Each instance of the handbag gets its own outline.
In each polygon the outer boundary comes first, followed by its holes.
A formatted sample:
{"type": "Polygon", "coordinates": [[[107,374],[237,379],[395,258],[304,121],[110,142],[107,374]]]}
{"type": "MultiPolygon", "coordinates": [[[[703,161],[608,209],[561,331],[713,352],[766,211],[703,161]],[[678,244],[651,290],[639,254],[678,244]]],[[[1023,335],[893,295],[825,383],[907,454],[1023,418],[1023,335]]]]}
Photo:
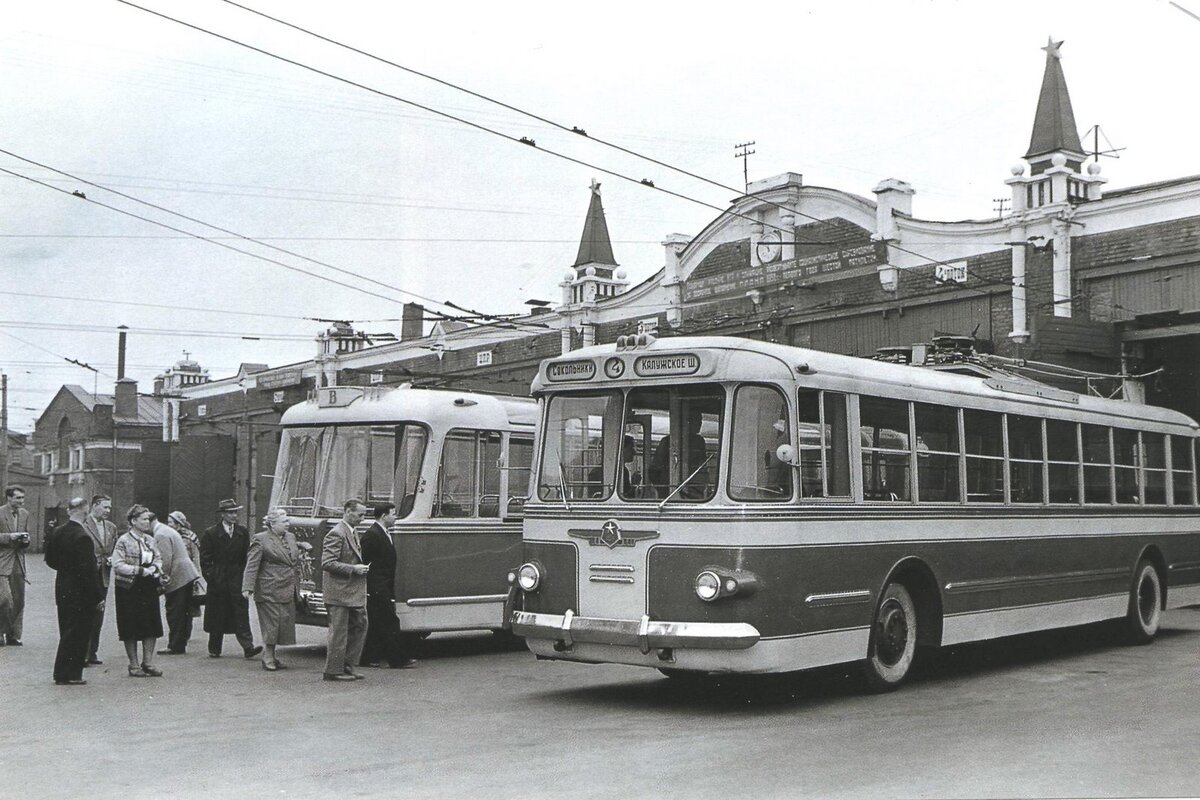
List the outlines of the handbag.
{"type": "Polygon", "coordinates": [[[192,594],[191,596],[192,604],[197,606],[205,604],[207,594],[207,585],[202,577],[197,577],[192,584],[192,594]]]}

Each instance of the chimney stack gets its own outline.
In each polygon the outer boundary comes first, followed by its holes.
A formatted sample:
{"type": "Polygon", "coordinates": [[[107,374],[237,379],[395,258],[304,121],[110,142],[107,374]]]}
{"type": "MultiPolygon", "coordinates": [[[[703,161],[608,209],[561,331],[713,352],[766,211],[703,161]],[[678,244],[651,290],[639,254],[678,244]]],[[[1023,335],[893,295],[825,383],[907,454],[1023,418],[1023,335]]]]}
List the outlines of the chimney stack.
{"type": "Polygon", "coordinates": [[[117,379],[119,382],[125,378],[125,360],[126,348],[127,326],[122,325],[117,327],[119,332],[118,349],[118,356],[117,379]]]}
{"type": "Polygon", "coordinates": [[[129,378],[121,378],[116,382],[114,407],[113,411],[114,417],[132,419],[137,418],[138,412],[137,381],[129,378]]]}
{"type": "Polygon", "coordinates": [[[409,341],[422,338],[424,323],[424,308],[422,304],[416,303],[404,303],[402,307],[402,319],[400,341],[409,341]]]}

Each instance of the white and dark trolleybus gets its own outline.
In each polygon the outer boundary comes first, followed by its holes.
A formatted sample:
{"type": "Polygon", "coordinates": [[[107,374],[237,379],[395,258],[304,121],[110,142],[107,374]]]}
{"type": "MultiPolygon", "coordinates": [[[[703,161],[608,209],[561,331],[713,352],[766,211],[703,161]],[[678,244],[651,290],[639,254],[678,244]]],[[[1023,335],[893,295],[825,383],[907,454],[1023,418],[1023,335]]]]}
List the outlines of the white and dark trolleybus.
{"type": "MultiPolygon", "coordinates": [[[[398,556],[395,589],[397,615],[403,630],[418,633],[448,630],[504,629],[505,574],[521,556],[521,511],[528,488],[537,406],[532,399],[402,386],[398,387],[323,387],[308,400],[287,410],[282,417],[283,432],[270,505],[285,508],[304,547],[298,621],[323,626],[328,620],[321,593],[320,550],[324,534],[342,517],[344,500],[357,497],[369,506],[381,502],[395,503],[398,517],[390,532],[398,556]]],[[[359,530],[373,522],[369,515],[359,530]]]]}
{"type": "Polygon", "coordinates": [[[525,508],[523,564],[509,576],[517,596],[512,626],[539,658],[643,665],[674,675],[692,672],[779,672],[859,661],[871,689],[896,688],[908,675],[918,646],[938,646],[1123,617],[1131,639],[1146,643],[1156,634],[1163,609],[1200,602],[1200,510],[1197,506],[1197,424],[1182,414],[1156,407],[1071,393],[1009,375],[971,376],[740,339],[714,337],[661,339],[638,335],[545,361],[533,385],[543,407],[532,494],[525,508]]]}

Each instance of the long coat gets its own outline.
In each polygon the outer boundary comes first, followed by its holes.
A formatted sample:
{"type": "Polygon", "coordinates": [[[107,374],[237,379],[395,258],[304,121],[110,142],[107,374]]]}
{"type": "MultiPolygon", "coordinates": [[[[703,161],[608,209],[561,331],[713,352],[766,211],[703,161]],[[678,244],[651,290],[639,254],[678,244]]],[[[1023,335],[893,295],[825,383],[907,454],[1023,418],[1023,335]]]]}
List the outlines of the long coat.
{"type": "Polygon", "coordinates": [[[294,535],[289,530],[281,537],[271,531],[264,531],[255,535],[250,543],[246,566],[242,581],[242,591],[254,591],[256,602],[291,603],[295,601],[300,572],[300,561],[299,552],[294,535]]]}
{"type": "Polygon", "coordinates": [[[245,526],[235,525],[232,536],[227,536],[222,525],[218,523],[204,531],[200,538],[201,570],[208,587],[203,627],[206,632],[223,634],[249,631],[249,604],[241,594],[241,584],[246,564],[249,535],[245,526]]]}
{"type": "Polygon", "coordinates": [[[370,565],[367,581],[368,596],[393,600],[397,558],[395,548],[390,536],[378,522],[374,522],[361,536],[361,542],[363,561],[370,565]]]}

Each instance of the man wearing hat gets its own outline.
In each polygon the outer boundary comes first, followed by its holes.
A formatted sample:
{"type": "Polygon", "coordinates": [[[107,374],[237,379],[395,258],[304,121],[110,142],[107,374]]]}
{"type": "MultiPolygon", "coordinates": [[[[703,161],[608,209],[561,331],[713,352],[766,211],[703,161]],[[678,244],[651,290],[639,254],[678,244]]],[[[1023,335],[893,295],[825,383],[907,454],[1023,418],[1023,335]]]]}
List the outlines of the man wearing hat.
{"type": "Polygon", "coordinates": [[[241,594],[242,577],[246,566],[249,538],[248,529],[237,523],[238,511],[242,508],[232,498],[220,502],[218,508],[220,522],[205,530],[200,538],[201,570],[208,587],[204,618],[204,629],[209,635],[208,650],[210,657],[219,657],[222,651],[224,635],[233,633],[242,647],[245,659],[252,659],[262,651],[262,647],[254,645],[249,623],[249,602],[241,594]]]}

